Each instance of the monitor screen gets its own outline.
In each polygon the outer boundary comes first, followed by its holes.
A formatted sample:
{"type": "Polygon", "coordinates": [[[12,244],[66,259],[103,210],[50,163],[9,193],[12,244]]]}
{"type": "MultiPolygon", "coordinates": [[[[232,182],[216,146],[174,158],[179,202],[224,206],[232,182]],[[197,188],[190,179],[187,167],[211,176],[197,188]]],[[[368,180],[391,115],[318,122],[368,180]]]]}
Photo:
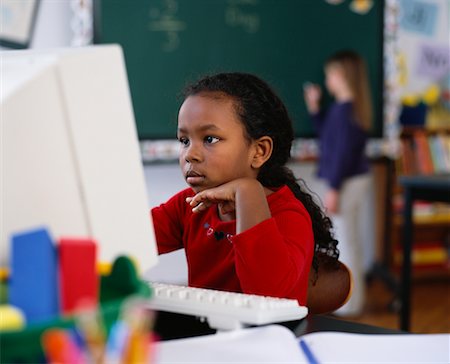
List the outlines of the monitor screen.
{"type": "Polygon", "coordinates": [[[1,56],[1,241],[0,266],[8,266],[11,234],[46,226],[55,240],[61,237],[93,237],[98,245],[98,261],[110,262],[120,255],[135,257],[141,271],[153,266],[157,260],[157,251],[148,203],[147,193],[122,48],[116,45],[105,45],[52,50],[2,51],[1,56]]]}

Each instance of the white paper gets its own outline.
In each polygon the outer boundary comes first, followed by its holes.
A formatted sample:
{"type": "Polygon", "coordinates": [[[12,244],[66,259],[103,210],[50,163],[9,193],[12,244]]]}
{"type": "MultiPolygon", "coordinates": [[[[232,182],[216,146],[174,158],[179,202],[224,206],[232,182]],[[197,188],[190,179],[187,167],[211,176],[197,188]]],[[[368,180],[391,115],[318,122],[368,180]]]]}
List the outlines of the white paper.
{"type": "MultiPolygon", "coordinates": [[[[308,345],[310,349],[320,364],[331,363],[344,363],[348,364],[353,363],[406,363],[410,364],[423,363],[432,364],[443,363],[448,364],[450,361],[450,334],[359,334],[332,332],[319,332],[305,335],[301,337],[308,345]]],[[[307,360],[302,352],[303,359],[307,364],[307,360]]]]}
{"type": "Polygon", "coordinates": [[[155,345],[154,359],[157,364],[182,363],[259,363],[304,363],[299,347],[298,340],[290,330],[277,324],[262,327],[242,329],[228,332],[223,332],[211,335],[185,339],[180,339],[160,342],[155,345]]]}
{"type": "MultiPolygon", "coordinates": [[[[278,325],[263,326],[265,327],[245,329],[192,338],[160,342],[155,345],[155,353],[153,358],[157,364],[206,363],[299,363],[309,364],[308,360],[300,348],[299,341],[289,329],[278,325]]],[[[386,363],[431,364],[450,363],[450,334],[360,334],[333,332],[319,332],[304,335],[301,337],[308,345],[317,360],[320,364],[333,363],[368,363],[379,364],[386,363]]]]}

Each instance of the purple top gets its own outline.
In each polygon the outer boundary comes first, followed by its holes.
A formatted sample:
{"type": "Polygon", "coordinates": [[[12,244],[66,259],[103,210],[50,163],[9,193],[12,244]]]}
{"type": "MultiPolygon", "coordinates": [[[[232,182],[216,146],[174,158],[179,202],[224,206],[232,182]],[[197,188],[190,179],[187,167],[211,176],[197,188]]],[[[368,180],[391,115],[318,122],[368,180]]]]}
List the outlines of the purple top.
{"type": "Polygon", "coordinates": [[[318,176],[326,180],[330,186],[335,189],[339,189],[345,179],[357,175],[369,172],[369,164],[365,154],[365,148],[368,136],[366,132],[355,122],[352,113],[352,102],[344,102],[342,103],[333,103],[326,113],[318,113],[311,116],[316,130],[319,136],[320,152],[318,171],[318,176]]]}

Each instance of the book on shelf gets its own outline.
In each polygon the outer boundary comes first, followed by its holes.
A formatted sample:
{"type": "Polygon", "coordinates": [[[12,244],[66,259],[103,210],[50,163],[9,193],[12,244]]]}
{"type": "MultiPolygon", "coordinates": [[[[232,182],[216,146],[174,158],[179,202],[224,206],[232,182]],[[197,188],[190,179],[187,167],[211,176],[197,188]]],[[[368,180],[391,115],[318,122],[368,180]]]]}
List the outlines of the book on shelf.
{"type": "Polygon", "coordinates": [[[415,145],[416,159],[418,170],[421,174],[429,175],[434,173],[434,169],[433,162],[429,145],[427,136],[423,130],[417,130],[413,135],[413,140],[415,145]]]}
{"type": "Polygon", "coordinates": [[[446,174],[450,173],[450,134],[443,132],[433,132],[422,129],[416,129],[403,135],[400,141],[400,153],[397,162],[397,172],[401,175],[406,175],[421,174],[425,175],[436,174],[446,174]]]}
{"type": "Polygon", "coordinates": [[[414,152],[411,140],[405,138],[401,140],[401,149],[400,158],[398,159],[399,165],[398,163],[397,168],[400,174],[409,175],[415,174],[417,172],[415,159],[414,152]]]}
{"type": "MultiPolygon", "coordinates": [[[[417,242],[413,244],[412,249],[411,261],[413,265],[414,269],[416,269],[424,271],[432,269],[441,268],[448,269],[450,266],[450,258],[448,248],[445,242],[435,241],[426,241],[424,242],[417,242]]],[[[403,259],[403,250],[399,243],[394,249],[394,257],[393,261],[395,270],[401,267],[403,259]]]]}
{"type": "Polygon", "coordinates": [[[440,173],[444,171],[445,171],[445,165],[442,163],[444,162],[440,155],[440,152],[437,137],[434,135],[429,135],[428,138],[428,143],[430,148],[433,165],[433,168],[436,173],[440,173]]]}
{"type": "Polygon", "coordinates": [[[435,142],[437,146],[437,151],[443,167],[443,172],[446,173],[450,173],[450,135],[437,134],[435,137],[436,141],[435,142]]]}
{"type": "MultiPolygon", "coordinates": [[[[446,225],[450,226],[450,204],[441,202],[435,202],[420,200],[415,200],[413,203],[412,213],[413,217],[413,223],[416,225],[446,225]]],[[[402,194],[395,194],[392,199],[392,206],[395,216],[393,221],[397,225],[403,225],[403,220],[404,198],[402,194]]]]}

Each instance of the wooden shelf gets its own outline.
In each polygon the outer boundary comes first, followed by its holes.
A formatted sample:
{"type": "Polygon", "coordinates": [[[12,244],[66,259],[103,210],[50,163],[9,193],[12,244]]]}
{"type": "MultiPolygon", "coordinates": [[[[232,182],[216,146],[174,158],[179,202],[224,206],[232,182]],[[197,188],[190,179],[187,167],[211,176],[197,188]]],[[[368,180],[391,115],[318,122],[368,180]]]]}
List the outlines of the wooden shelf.
{"type": "MultiPolygon", "coordinates": [[[[400,158],[396,161],[392,189],[394,211],[391,222],[391,252],[393,257],[390,263],[393,271],[397,273],[402,264],[394,256],[401,246],[403,237],[403,217],[401,211],[403,207],[403,190],[398,182],[400,175],[421,174],[448,174],[437,166],[443,163],[436,163],[436,151],[432,149],[433,139],[441,138],[440,142],[445,147],[450,159],[450,128],[444,128],[428,129],[416,126],[403,127],[400,137],[402,148],[400,158]],[[423,157],[425,149],[427,156],[423,157]],[[434,151],[435,155],[431,156],[434,151]]],[[[428,244],[432,245],[442,244],[442,251],[448,254],[448,244],[450,244],[450,204],[428,203],[420,206],[417,200],[417,209],[422,209],[423,214],[413,212],[413,255],[415,246],[419,245],[426,249],[428,244]]],[[[447,255],[447,260],[443,262],[440,256],[441,262],[424,267],[417,263],[413,263],[412,275],[414,279],[435,277],[437,278],[450,277],[450,255],[447,255]]],[[[446,158],[440,154],[438,158],[446,158]]]]}
{"type": "MultiPolygon", "coordinates": [[[[450,268],[445,266],[440,267],[420,268],[414,267],[412,273],[412,278],[414,281],[427,280],[450,280],[450,268]]],[[[392,269],[396,276],[400,276],[400,267],[396,267],[392,269]]]]}
{"type": "MultiPolygon", "coordinates": [[[[413,222],[416,227],[437,227],[442,226],[446,227],[450,229],[449,225],[450,223],[450,215],[446,214],[447,215],[438,214],[434,215],[414,216],[413,218],[413,222]]],[[[394,216],[394,222],[393,220],[394,225],[398,227],[403,225],[403,217],[399,214],[394,216]]]]}

